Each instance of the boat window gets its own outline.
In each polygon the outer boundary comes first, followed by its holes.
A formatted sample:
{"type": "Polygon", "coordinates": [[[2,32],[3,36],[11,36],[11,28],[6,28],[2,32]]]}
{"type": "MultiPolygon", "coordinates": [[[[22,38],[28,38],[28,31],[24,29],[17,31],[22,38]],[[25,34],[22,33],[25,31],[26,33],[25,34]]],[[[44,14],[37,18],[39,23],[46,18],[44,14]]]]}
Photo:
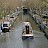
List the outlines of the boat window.
{"type": "Polygon", "coordinates": [[[8,25],[7,24],[3,24],[3,27],[8,27],[8,25]]]}
{"type": "Polygon", "coordinates": [[[26,26],[26,34],[29,34],[29,26],[26,25],[25,28],[26,26]]]}

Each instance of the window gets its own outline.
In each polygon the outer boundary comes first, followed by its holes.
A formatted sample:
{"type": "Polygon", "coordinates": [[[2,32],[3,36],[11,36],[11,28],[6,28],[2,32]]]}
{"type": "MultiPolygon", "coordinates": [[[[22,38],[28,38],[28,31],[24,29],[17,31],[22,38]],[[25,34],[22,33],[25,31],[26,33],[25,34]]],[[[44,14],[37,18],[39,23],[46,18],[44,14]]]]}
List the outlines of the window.
{"type": "Polygon", "coordinates": [[[3,24],[3,27],[8,27],[7,24],[3,24]]]}

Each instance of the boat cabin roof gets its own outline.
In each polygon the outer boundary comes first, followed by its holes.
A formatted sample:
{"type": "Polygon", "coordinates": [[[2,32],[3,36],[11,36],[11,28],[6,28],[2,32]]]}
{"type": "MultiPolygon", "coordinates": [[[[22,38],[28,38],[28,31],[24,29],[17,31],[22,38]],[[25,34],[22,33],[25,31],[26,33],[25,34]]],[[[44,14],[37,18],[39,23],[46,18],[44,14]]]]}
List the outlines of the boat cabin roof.
{"type": "Polygon", "coordinates": [[[23,22],[24,26],[23,24],[24,29],[26,25],[30,27],[32,29],[30,22],[23,22]]]}

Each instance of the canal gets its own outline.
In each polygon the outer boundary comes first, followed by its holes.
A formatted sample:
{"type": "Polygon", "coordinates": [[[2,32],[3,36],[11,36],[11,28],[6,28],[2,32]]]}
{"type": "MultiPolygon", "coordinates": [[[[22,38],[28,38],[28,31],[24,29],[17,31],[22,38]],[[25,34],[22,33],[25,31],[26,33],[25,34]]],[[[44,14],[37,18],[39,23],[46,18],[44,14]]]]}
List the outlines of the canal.
{"type": "Polygon", "coordinates": [[[6,34],[2,33],[0,35],[0,48],[48,48],[48,41],[44,35],[45,34],[41,32],[38,27],[33,20],[29,15],[26,15],[20,14],[17,19],[15,23],[14,22],[14,27],[12,28],[10,32],[4,33],[6,34]],[[22,28],[24,20],[25,21],[29,21],[31,24],[33,29],[34,39],[33,40],[27,39],[23,41],[22,38],[22,28]]]}

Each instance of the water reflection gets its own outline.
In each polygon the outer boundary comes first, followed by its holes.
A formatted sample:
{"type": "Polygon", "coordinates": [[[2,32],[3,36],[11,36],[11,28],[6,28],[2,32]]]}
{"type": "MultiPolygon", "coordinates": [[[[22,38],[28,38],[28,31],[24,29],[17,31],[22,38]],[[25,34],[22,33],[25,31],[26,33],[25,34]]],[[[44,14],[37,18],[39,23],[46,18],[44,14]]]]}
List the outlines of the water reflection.
{"type": "Polygon", "coordinates": [[[23,41],[23,48],[30,48],[30,43],[34,40],[30,39],[27,39],[23,41]]]}
{"type": "Polygon", "coordinates": [[[0,42],[1,43],[0,46],[1,44],[0,48],[7,48],[7,46],[9,39],[9,33],[1,33],[0,42]]]}

